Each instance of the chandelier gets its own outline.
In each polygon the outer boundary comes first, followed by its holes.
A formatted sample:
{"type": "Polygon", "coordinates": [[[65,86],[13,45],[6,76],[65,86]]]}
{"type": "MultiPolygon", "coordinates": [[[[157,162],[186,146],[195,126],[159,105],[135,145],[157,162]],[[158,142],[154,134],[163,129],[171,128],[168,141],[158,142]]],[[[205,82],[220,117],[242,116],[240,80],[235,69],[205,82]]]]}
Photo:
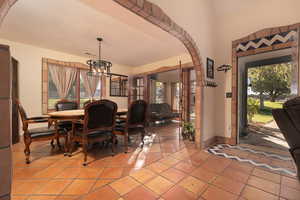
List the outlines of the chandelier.
{"type": "Polygon", "coordinates": [[[87,61],[87,63],[89,66],[89,72],[88,70],[87,75],[92,76],[101,76],[103,75],[110,76],[111,72],[110,72],[112,65],[112,63],[108,61],[102,60],[101,57],[101,42],[104,40],[101,38],[97,38],[97,40],[99,43],[99,55],[98,60],[95,60],[91,59],[87,61]]]}

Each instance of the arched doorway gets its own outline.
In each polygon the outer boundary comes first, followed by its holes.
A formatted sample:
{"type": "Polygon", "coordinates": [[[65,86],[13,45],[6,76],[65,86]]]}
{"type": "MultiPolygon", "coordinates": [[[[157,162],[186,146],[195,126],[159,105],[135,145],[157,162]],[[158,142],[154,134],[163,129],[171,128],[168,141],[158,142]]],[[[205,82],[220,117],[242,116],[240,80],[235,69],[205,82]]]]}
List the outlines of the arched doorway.
{"type": "MultiPolygon", "coordinates": [[[[196,110],[196,121],[195,125],[196,131],[196,143],[198,147],[201,147],[202,129],[202,120],[203,88],[203,76],[203,68],[199,50],[196,43],[190,35],[183,28],[178,25],[158,6],[146,0],[139,1],[129,0],[112,0],[151,23],[157,26],[163,30],[169,33],[181,41],[187,49],[190,55],[191,55],[192,61],[196,71],[196,102],[195,106],[196,110]]],[[[18,1],[16,0],[3,0],[0,6],[0,22],[1,24],[10,8],[18,1]]]]}

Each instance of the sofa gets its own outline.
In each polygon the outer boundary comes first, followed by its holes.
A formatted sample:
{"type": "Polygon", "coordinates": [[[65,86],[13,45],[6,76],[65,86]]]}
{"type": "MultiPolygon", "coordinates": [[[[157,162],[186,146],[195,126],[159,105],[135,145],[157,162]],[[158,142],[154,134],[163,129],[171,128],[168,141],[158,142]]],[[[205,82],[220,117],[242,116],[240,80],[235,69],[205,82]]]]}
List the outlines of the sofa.
{"type": "Polygon", "coordinates": [[[149,121],[151,122],[164,121],[168,121],[175,118],[180,116],[180,114],[172,111],[171,107],[170,105],[166,103],[162,103],[158,104],[159,103],[152,103],[154,104],[149,104],[149,112],[148,110],[149,116],[149,121]]]}
{"type": "Polygon", "coordinates": [[[290,148],[289,150],[293,158],[297,168],[298,179],[300,179],[300,97],[296,97],[284,103],[282,109],[274,109],[273,108],[272,113],[277,124],[285,138],[290,148]]]}

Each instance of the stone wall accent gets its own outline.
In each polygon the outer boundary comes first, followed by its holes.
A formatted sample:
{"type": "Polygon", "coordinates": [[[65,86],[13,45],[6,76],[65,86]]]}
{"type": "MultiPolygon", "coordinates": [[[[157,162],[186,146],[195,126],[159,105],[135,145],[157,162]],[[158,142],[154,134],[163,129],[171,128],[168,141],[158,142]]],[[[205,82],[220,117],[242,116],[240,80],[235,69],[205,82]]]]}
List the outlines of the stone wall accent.
{"type": "Polygon", "coordinates": [[[299,35],[300,23],[297,24],[285,26],[264,29],[251,34],[247,36],[232,42],[232,89],[231,112],[231,128],[232,132],[231,135],[231,139],[226,142],[232,144],[237,144],[238,130],[238,68],[238,58],[245,56],[253,55],[265,52],[282,49],[288,48],[292,48],[292,55],[294,63],[294,67],[298,70],[299,60],[299,35]],[[240,48],[241,46],[245,46],[251,42],[256,43],[260,42],[263,39],[269,39],[269,42],[265,42],[265,43],[269,45],[259,46],[250,44],[251,48],[240,48]],[[281,41],[282,42],[270,42],[273,38],[275,37],[280,38],[279,36],[284,37],[288,37],[288,39],[281,38],[281,41]],[[288,32],[293,36],[289,37],[288,32]]]}
{"type": "MultiPolygon", "coordinates": [[[[196,43],[191,36],[181,27],[177,24],[158,6],[146,0],[112,0],[143,18],[149,22],[159,27],[163,30],[169,33],[179,39],[184,45],[186,47],[192,58],[193,64],[195,68],[197,80],[196,87],[196,101],[195,105],[196,109],[196,140],[197,146],[201,147],[202,137],[201,133],[202,129],[202,113],[203,95],[204,77],[203,68],[199,50],[196,43]]],[[[0,0],[0,23],[1,23],[11,7],[18,0],[0,0]]]]}

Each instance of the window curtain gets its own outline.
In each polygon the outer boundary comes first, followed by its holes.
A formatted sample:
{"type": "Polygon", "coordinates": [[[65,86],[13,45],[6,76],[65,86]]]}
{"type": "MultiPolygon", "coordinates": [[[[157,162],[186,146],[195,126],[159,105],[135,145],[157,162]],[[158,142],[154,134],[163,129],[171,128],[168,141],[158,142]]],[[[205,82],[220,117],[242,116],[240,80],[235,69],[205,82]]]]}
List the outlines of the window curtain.
{"type": "Polygon", "coordinates": [[[57,64],[53,64],[49,63],[48,65],[51,76],[54,83],[57,89],[59,97],[62,99],[67,99],[68,94],[76,78],[77,72],[78,71],[74,68],[63,66],[57,64]]]}
{"type": "Polygon", "coordinates": [[[88,94],[91,99],[92,100],[93,100],[98,86],[100,81],[100,77],[98,76],[89,76],[87,75],[87,71],[83,70],[81,70],[80,73],[81,76],[83,81],[83,85],[86,90],[88,94]]]}

